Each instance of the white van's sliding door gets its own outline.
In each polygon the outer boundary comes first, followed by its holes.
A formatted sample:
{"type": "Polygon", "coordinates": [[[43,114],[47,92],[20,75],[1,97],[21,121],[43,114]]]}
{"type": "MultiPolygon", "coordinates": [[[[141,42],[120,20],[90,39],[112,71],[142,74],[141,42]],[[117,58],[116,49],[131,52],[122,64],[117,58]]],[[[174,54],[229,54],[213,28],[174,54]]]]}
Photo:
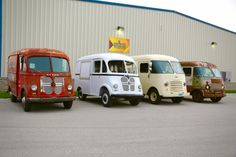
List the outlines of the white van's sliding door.
{"type": "Polygon", "coordinates": [[[81,86],[83,93],[88,94],[90,94],[90,82],[91,66],[91,61],[87,61],[85,62],[81,62],[80,75],[80,85],[78,86],[81,86]]]}
{"type": "Polygon", "coordinates": [[[99,96],[100,87],[102,83],[101,78],[101,60],[99,59],[97,59],[93,61],[91,80],[91,95],[94,95],[99,96]]]}

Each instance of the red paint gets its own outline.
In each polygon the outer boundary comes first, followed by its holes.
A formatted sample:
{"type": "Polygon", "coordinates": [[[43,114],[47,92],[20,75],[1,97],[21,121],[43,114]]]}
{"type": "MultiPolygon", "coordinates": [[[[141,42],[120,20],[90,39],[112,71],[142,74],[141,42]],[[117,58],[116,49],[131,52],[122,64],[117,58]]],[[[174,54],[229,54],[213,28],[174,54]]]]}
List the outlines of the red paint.
{"type": "Polygon", "coordinates": [[[18,51],[13,52],[8,58],[8,83],[9,89],[15,97],[21,98],[22,91],[24,91],[26,95],[27,99],[38,98],[42,100],[45,98],[51,98],[50,101],[53,102],[53,101],[58,102],[57,98],[62,98],[59,100],[64,101],[69,98],[74,96],[74,90],[73,88],[70,92],[68,89],[68,85],[73,85],[71,76],[70,67],[68,72],[51,72],[53,71],[46,72],[42,72],[34,71],[30,70],[28,63],[28,59],[31,57],[35,56],[40,57],[49,57],[50,59],[50,66],[52,70],[52,57],[61,58],[65,59],[68,63],[69,66],[69,57],[63,52],[57,50],[42,48],[44,49],[35,48],[31,48],[29,49],[22,49],[18,51]],[[42,77],[46,77],[52,81],[50,85],[50,89],[51,88],[53,92],[49,94],[48,94],[42,90],[41,85],[42,77]],[[61,91],[58,95],[56,92],[56,86],[55,79],[58,79],[56,78],[60,78],[64,80],[61,86],[60,87],[61,91]],[[26,68],[21,68],[24,66],[22,62],[20,60],[23,56],[25,60],[26,65],[25,63],[26,68]],[[32,91],[32,85],[36,85],[37,86],[37,90],[36,91],[32,91]]]}

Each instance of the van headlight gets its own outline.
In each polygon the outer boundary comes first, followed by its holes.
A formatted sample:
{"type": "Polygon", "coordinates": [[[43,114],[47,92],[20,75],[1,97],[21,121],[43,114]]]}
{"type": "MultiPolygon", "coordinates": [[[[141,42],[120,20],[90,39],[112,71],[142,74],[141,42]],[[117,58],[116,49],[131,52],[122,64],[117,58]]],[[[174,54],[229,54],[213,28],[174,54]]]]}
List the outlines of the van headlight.
{"type": "Polygon", "coordinates": [[[167,87],[169,85],[167,81],[165,84],[164,82],[164,86],[167,87]]]}
{"type": "Polygon", "coordinates": [[[205,87],[208,91],[210,89],[210,85],[207,84],[205,87]]]}
{"type": "Polygon", "coordinates": [[[67,89],[69,90],[67,91],[71,91],[73,87],[71,86],[73,85],[68,85],[67,89]]]}
{"type": "Polygon", "coordinates": [[[142,88],[142,86],[140,85],[138,85],[138,89],[141,90],[142,88]]]}
{"type": "Polygon", "coordinates": [[[118,84],[113,84],[113,88],[116,92],[118,89],[118,84]]]}
{"type": "Polygon", "coordinates": [[[37,85],[32,85],[31,88],[31,90],[35,92],[36,90],[37,92],[37,85]]]}
{"type": "Polygon", "coordinates": [[[222,88],[223,91],[225,89],[225,87],[222,83],[221,89],[222,88]]]}

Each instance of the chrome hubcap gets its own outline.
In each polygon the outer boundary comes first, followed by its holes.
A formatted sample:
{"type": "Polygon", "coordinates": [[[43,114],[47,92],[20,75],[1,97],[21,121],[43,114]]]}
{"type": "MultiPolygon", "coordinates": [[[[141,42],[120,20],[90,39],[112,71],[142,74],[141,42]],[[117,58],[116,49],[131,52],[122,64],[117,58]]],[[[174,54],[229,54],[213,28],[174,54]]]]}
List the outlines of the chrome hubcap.
{"type": "Polygon", "coordinates": [[[108,102],[108,96],[105,92],[102,97],[102,100],[104,104],[107,104],[108,102]]]}
{"type": "Polygon", "coordinates": [[[152,92],[150,96],[151,101],[153,101],[153,102],[157,100],[157,94],[154,92],[152,92]]]}
{"type": "Polygon", "coordinates": [[[22,99],[22,104],[25,105],[26,100],[24,96],[22,99]]]}

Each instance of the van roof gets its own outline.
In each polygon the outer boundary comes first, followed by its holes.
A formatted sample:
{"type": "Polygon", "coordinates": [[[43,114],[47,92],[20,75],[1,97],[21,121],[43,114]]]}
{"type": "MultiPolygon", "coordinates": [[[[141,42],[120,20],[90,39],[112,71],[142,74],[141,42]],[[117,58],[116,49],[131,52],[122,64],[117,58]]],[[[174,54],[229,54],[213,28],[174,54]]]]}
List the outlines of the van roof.
{"type": "Polygon", "coordinates": [[[41,48],[23,48],[25,49],[21,49],[17,51],[12,52],[11,56],[12,55],[16,54],[29,55],[36,55],[34,54],[41,55],[45,55],[45,54],[50,56],[51,55],[61,56],[64,57],[68,58],[67,54],[61,51],[55,49],[41,48]]]}
{"type": "Polygon", "coordinates": [[[208,62],[202,61],[182,61],[180,62],[181,66],[201,66],[205,67],[216,68],[216,65],[213,64],[208,62]]]}
{"type": "Polygon", "coordinates": [[[115,53],[96,53],[98,54],[87,55],[89,56],[84,56],[78,59],[77,62],[81,60],[87,60],[98,59],[102,59],[106,61],[113,60],[123,60],[130,61],[134,62],[134,60],[129,56],[121,54],[115,53]]]}
{"type": "Polygon", "coordinates": [[[143,55],[133,56],[134,60],[167,60],[174,61],[178,61],[178,59],[174,58],[175,57],[165,55],[157,54],[146,54],[148,55],[143,55]]]}

